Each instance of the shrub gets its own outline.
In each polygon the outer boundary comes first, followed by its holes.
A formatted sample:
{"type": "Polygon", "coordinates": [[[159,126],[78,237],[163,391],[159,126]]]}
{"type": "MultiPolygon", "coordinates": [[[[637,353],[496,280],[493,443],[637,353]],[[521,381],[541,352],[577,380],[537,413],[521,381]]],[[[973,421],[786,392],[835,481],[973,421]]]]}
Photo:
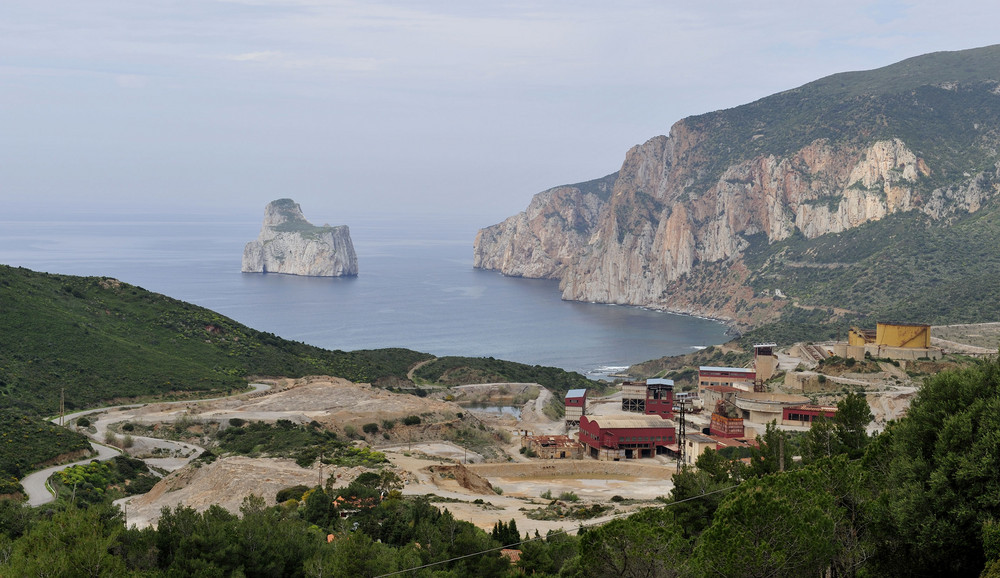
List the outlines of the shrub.
{"type": "Polygon", "coordinates": [[[367,423],[362,426],[362,430],[367,434],[376,434],[379,430],[379,426],[375,423],[367,423]]]}
{"type": "Polygon", "coordinates": [[[276,495],[276,500],[278,503],[282,503],[292,499],[299,501],[309,488],[304,485],[297,485],[295,486],[289,487],[278,491],[276,495]]]}
{"type": "Polygon", "coordinates": [[[78,428],[89,428],[91,424],[90,420],[85,416],[79,417],[76,422],[78,428]]]}
{"type": "Polygon", "coordinates": [[[246,424],[246,420],[239,418],[230,418],[228,422],[230,426],[237,427],[241,427],[246,424]]]}
{"type": "Polygon", "coordinates": [[[344,432],[347,437],[353,439],[357,437],[358,435],[357,429],[351,425],[344,425],[344,432]]]}
{"type": "Polygon", "coordinates": [[[560,493],[559,498],[560,501],[575,502],[579,501],[579,497],[575,493],[571,491],[560,493]]]}
{"type": "Polygon", "coordinates": [[[414,415],[410,415],[403,419],[403,424],[408,426],[419,425],[421,424],[421,417],[414,415]]]}
{"type": "Polygon", "coordinates": [[[393,420],[383,420],[382,423],[382,429],[387,431],[392,429],[395,425],[395,421],[393,420]]]}
{"type": "Polygon", "coordinates": [[[552,500],[552,494],[551,490],[547,490],[541,494],[540,497],[546,500],[552,500]]]}

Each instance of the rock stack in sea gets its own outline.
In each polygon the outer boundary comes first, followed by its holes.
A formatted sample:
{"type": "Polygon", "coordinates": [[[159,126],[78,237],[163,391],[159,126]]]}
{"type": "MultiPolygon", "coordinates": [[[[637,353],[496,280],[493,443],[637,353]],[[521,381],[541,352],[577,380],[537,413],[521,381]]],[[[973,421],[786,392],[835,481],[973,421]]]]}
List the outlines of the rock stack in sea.
{"type": "Polygon", "coordinates": [[[286,198],[271,202],[266,206],[264,221],[258,238],[245,246],[242,261],[242,271],[252,273],[279,273],[295,275],[332,277],[341,276],[356,276],[358,272],[357,258],[347,226],[315,226],[305,219],[299,204],[286,198]]]}

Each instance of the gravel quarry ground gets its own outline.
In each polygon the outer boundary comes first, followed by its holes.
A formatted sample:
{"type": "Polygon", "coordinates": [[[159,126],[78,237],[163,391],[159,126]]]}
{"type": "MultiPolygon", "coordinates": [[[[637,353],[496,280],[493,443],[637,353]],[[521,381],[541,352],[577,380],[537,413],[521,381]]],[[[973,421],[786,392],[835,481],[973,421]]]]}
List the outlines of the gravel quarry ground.
{"type": "MultiPolygon", "coordinates": [[[[599,522],[634,509],[669,493],[674,466],[648,460],[644,464],[597,462],[593,460],[530,460],[519,453],[520,439],[514,434],[504,448],[510,460],[490,464],[483,455],[442,439],[385,439],[370,435],[369,444],[385,454],[405,483],[403,494],[419,496],[431,495],[459,518],[489,529],[499,520],[515,520],[522,531],[576,530],[582,520],[548,515],[552,519],[538,520],[529,518],[530,511],[547,508],[552,501],[540,495],[574,495],[579,500],[569,505],[596,504],[610,507],[604,515],[584,522],[599,522]],[[630,499],[627,503],[611,503],[613,496],[630,499]]],[[[218,422],[224,424],[231,418],[272,421],[285,418],[297,423],[317,422],[335,428],[400,419],[410,415],[424,415],[427,422],[469,412],[484,426],[515,432],[526,429],[537,434],[565,434],[564,423],[547,418],[540,409],[553,394],[533,384],[490,384],[463,388],[481,400],[496,396],[508,400],[511,392],[523,394],[531,388],[538,388],[538,396],[520,406],[520,420],[509,415],[484,413],[446,401],[390,392],[333,378],[312,377],[307,379],[274,381],[272,390],[228,399],[168,405],[156,404],[105,412],[95,420],[103,429],[120,420],[150,425],[186,420],[193,423],[218,422]]],[[[162,507],[183,504],[202,510],[214,503],[236,512],[246,495],[257,494],[273,505],[278,490],[298,484],[313,485],[334,476],[334,486],[345,486],[364,469],[325,466],[321,475],[318,467],[302,468],[290,460],[233,456],[205,464],[197,463],[174,469],[150,493],[119,501],[127,511],[129,525],[154,525],[162,507]]],[[[131,451],[148,453],[148,448],[136,444],[131,451]]]]}

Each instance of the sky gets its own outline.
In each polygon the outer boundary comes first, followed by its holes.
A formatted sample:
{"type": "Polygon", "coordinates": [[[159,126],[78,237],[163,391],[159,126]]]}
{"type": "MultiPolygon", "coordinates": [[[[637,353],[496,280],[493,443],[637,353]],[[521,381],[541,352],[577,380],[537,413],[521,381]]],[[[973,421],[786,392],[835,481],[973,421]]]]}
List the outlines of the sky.
{"type": "Polygon", "coordinates": [[[929,52],[972,48],[1000,42],[1000,3],[977,0],[803,2],[799,0],[682,2],[671,0],[526,2],[291,0],[6,0],[0,3],[0,198],[8,216],[58,210],[97,211],[109,206],[126,211],[229,211],[241,215],[261,215],[266,202],[285,196],[297,200],[312,221],[340,224],[357,215],[382,212],[413,216],[455,214],[487,226],[525,209],[532,195],[553,186],[597,178],[618,170],[629,148],[668,131],[674,122],[687,116],[735,106],[838,72],[871,69],[929,52]]]}

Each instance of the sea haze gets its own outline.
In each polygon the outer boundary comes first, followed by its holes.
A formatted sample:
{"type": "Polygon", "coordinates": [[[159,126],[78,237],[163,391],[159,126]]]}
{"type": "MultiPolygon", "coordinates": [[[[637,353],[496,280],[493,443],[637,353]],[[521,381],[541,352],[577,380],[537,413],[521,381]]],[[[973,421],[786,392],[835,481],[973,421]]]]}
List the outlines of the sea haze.
{"type": "Polygon", "coordinates": [[[254,328],[329,349],[350,350],[400,346],[438,355],[489,356],[531,364],[550,365],[601,376],[618,367],[726,341],[725,326],[713,321],[637,308],[561,301],[557,282],[511,278],[472,268],[472,242],[476,225],[443,218],[352,217],[348,223],[358,256],[360,275],[355,278],[312,278],[270,274],[244,274],[240,272],[243,245],[258,235],[261,221],[247,218],[164,215],[126,215],[109,217],[105,214],[98,220],[76,216],[11,220],[0,223],[0,263],[54,273],[108,276],[214,310],[254,328]]]}

